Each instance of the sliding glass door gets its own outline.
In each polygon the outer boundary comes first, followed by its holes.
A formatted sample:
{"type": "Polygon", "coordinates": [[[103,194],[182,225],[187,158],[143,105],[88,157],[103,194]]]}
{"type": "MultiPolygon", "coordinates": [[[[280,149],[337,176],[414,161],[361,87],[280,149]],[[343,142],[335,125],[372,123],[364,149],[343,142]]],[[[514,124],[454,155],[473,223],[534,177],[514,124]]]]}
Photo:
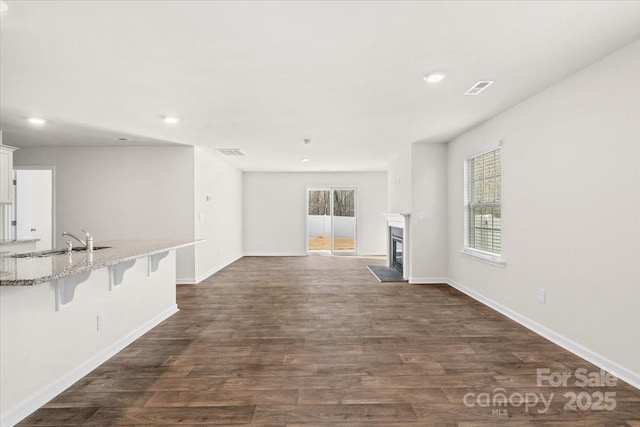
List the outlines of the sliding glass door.
{"type": "Polygon", "coordinates": [[[356,191],[353,187],[349,189],[332,189],[332,214],[332,253],[337,254],[351,254],[356,252],[356,191]]]}
{"type": "Polygon", "coordinates": [[[349,187],[329,188],[307,189],[307,247],[309,253],[356,254],[356,218],[357,196],[356,188],[349,187]]]}
{"type": "Polygon", "coordinates": [[[308,251],[314,253],[331,252],[331,189],[308,189],[307,217],[307,229],[308,251]]]}

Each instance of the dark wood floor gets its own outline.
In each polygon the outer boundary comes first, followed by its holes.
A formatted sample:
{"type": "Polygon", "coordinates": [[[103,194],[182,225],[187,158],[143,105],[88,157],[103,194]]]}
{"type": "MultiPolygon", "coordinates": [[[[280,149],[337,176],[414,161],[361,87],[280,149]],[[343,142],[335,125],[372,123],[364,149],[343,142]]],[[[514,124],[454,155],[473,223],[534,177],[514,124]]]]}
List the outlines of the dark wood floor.
{"type": "MultiPolygon", "coordinates": [[[[25,420],[21,425],[179,425],[316,426],[442,426],[548,425],[585,426],[617,425],[640,426],[640,391],[621,382],[614,387],[575,387],[537,387],[536,368],[548,368],[553,372],[572,372],[581,367],[591,372],[598,369],[446,285],[411,285],[404,283],[378,283],[365,266],[381,260],[316,256],[295,258],[244,258],[198,286],[183,286],[178,289],[179,314],[174,315],[25,420]],[[615,392],[615,410],[567,410],[563,405],[571,403],[564,393],[582,393],[582,406],[599,392],[615,392]],[[513,402],[509,406],[480,406],[473,397],[486,392],[490,398],[503,391],[513,402]],[[547,401],[554,394],[547,413],[540,413],[542,402],[526,411],[520,395],[531,404],[542,394],[547,401]]],[[[484,405],[486,394],[479,401],[484,405]]]]}

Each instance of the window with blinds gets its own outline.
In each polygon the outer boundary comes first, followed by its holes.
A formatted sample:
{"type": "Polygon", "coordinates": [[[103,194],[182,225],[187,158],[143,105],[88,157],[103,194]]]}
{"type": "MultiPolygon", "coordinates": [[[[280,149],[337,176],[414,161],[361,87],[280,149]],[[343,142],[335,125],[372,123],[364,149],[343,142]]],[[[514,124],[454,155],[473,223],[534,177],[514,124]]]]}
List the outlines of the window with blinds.
{"type": "Polygon", "coordinates": [[[491,151],[469,158],[466,163],[466,207],[467,211],[466,220],[467,225],[465,247],[497,255],[501,255],[501,166],[500,147],[491,151]]]}

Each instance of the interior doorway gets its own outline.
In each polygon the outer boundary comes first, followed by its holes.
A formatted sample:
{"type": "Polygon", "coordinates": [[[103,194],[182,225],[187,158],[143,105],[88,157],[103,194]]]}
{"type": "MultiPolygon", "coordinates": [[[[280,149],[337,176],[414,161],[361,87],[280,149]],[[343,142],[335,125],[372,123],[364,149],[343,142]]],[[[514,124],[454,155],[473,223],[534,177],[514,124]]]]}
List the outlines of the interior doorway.
{"type": "Polygon", "coordinates": [[[39,239],[36,243],[36,251],[52,249],[55,245],[54,196],[54,166],[48,166],[40,167],[14,166],[15,183],[14,216],[14,235],[16,240],[39,239]]]}
{"type": "Polygon", "coordinates": [[[350,255],[357,253],[357,189],[353,187],[328,187],[324,188],[307,188],[307,219],[306,223],[307,233],[307,253],[318,254],[350,255]]]}

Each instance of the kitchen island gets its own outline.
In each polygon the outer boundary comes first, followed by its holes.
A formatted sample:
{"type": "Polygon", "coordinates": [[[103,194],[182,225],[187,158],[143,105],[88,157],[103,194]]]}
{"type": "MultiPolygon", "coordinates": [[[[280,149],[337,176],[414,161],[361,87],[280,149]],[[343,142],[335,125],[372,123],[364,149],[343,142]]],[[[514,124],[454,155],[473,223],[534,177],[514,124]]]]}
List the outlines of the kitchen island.
{"type": "Polygon", "coordinates": [[[41,406],[178,310],[176,303],[176,268],[175,253],[177,249],[199,243],[191,241],[118,241],[96,242],[95,247],[105,247],[91,253],[81,250],[49,254],[35,253],[0,257],[0,426],[13,425],[41,406]]]}

